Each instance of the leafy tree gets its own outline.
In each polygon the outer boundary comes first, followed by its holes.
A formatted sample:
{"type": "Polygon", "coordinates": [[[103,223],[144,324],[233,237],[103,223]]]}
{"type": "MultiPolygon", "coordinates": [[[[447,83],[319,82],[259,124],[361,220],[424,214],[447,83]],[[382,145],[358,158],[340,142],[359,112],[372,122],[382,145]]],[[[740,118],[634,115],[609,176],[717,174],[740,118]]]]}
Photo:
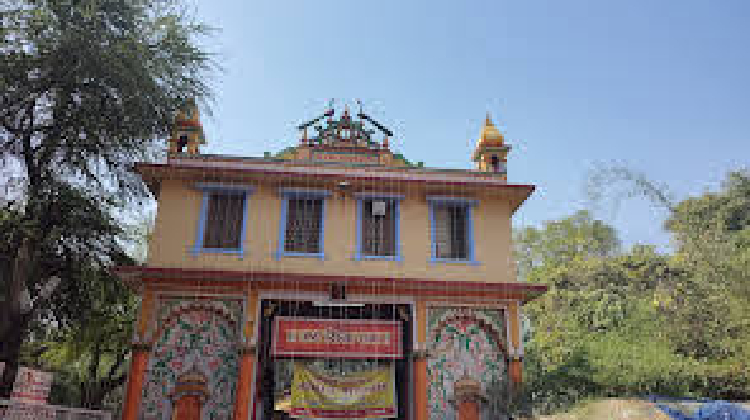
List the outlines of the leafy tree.
{"type": "MultiPolygon", "coordinates": [[[[137,310],[135,294],[127,287],[106,267],[82,267],[66,284],[75,284],[75,292],[67,293],[75,298],[76,309],[63,316],[58,315],[65,309],[61,303],[57,311],[43,311],[40,318],[31,323],[29,339],[22,346],[20,358],[23,364],[54,372],[55,378],[49,399],[51,403],[97,409],[104,408],[112,410],[118,410],[130,353],[132,330],[137,310]]],[[[141,263],[145,260],[145,240],[150,230],[147,222],[128,229],[128,253],[136,258],[136,262],[141,263]]],[[[123,256],[119,264],[134,264],[127,256],[123,256]]]]}
{"type": "Polygon", "coordinates": [[[588,211],[583,210],[560,220],[546,222],[541,228],[529,227],[524,228],[514,234],[514,247],[519,275],[522,279],[529,275],[534,268],[544,266],[554,266],[581,259],[615,255],[620,250],[620,242],[614,229],[600,221],[594,219],[588,211]]]}
{"type": "Polygon", "coordinates": [[[133,326],[137,311],[136,296],[107,270],[91,269],[83,274],[84,278],[78,283],[83,287],[80,293],[86,295],[87,306],[80,309],[76,318],[59,327],[49,327],[35,335],[35,340],[24,345],[26,352],[37,356],[29,359],[27,363],[55,372],[55,382],[51,392],[50,401],[56,404],[98,409],[105,408],[109,396],[116,392],[126,381],[133,326]]]}
{"type": "Polygon", "coordinates": [[[525,307],[525,313],[531,321],[531,338],[526,345],[524,387],[515,403],[514,410],[528,415],[546,413],[567,408],[581,398],[595,393],[598,389],[593,377],[594,373],[585,344],[587,335],[602,328],[606,328],[617,316],[605,312],[618,309],[606,306],[607,299],[614,299],[617,295],[613,293],[601,293],[591,283],[592,269],[607,257],[619,254],[620,243],[614,228],[594,219],[588,211],[581,211],[569,217],[547,222],[539,228],[527,227],[514,233],[514,244],[520,277],[528,281],[546,283],[551,287],[545,295],[525,307]],[[597,291],[604,300],[597,308],[589,307],[597,291]]]}
{"type": "Polygon", "coordinates": [[[747,344],[750,340],[750,174],[746,171],[736,171],[729,173],[721,189],[684,200],[677,204],[666,223],[667,229],[673,234],[675,251],[673,262],[691,273],[691,281],[683,285],[684,292],[671,308],[673,318],[679,321],[672,330],[681,352],[691,355],[704,361],[700,368],[705,376],[713,379],[713,386],[728,395],[738,398],[747,396],[750,374],[749,353],[747,344]]]}
{"type": "Polygon", "coordinates": [[[678,260],[697,274],[703,281],[726,287],[734,293],[739,293],[745,298],[750,298],[750,226],[750,172],[730,172],[720,191],[707,193],[686,199],[675,206],[665,226],[673,235],[678,260]]]}
{"type": "MultiPolygon", "coordinates": [[[[119,410],[130,354],[132,332],[137,311],[136,295],[106,268],[89,267],[81,272],[77,282],[78,309],[67,318],[65,323],[51,322],[34,323],[37,328],[32,330],[33,339],[24,343],[22,357],[23,363],[56,373],[49,400],[55,404],[100,409],[119,410]]],[[[128,254],[133,256],[136,264],[145,262],[147,249],[146,243],[152,224],[148,219],[125,229],[129,233],[128,254]]],[[[122,261],[124,265],[134,261],[122,261]]]]}
{"type": "Polygon", "coordinates": [[[198,42],[208,29],[193,20],[179,2],[164,0],[76,0],[63,2],[39,0],[10,1],[0,6],[0,29],[3,58],[0,62],[0,160],[3,164],[5,190],[13,193],[5,196],[3,222],[11,223],[12,229],[3,232],[3,303],[0,307],[0,360],[8,362],[0,387],[0,396],[9,392],[17,365],[22,342],[28,338],[35,321],[51,318],[64,324],[67,318],[79,316],[79,281],[88,269],[103,269],[124,257],[118,237],[123,232],[113,214],[123,212],[124,206],[141,201],[149,196],[140,179],[128,170],[133,162],[156,158],[159,144],[155,139],[166,137],[173,111],[188,98],[206,98],[209,93],[207,77],[214,68],[212,58],[198,42]]]}
{"type": "MultiPolygon", "coordinates": [[[[526,261],[525,280],[549,284],[550,290],[524,308],[532,322],[533,335],[527,346],[525,367],[527,380],[523,400],[526,410],[545,412],[566,408],[579,399],[592,396],[640,396],[651,393],[679,396],[697,396],[730,399],[746,399],[750,394],[750,374],[747,343],[750,337],[747,295],[741,293],[748,280],[746,235],[750,211],[747,175],[731,173],[723,190],[669,204],[670,216],[666,226],[674,235],[676,246],[673,254],[659,254],[650,246],[636,246],[624,253],[600,246],[602,235],[591,234],[591,229],[573,229],[575,216],[547,224],[541,229],[525,229],[517,234],[517,245],[527,252],[519,258],[526,261]]],[[[633,175],[625,181],[640,180],[634,188],[642,188],[645,177],[633,175]]],[[[609,228],[613,240],[608,243],[618,243],[613,229],[609,228]]],[[[656,184],[650,183],[651,193],[657,190],[656,184]]],[[[665,199],[667,193],[654,195],[665,199]]]]}
{"type": "MultiPolygon", "coordinates": [[[[28,220],[24,211],[12,207],[5,210],[2,224],[4,236],[0,249],[7,258],[9,270],[2,274],[11,280],[3,282],[3,296],[7,304],[0,308],[4,315],[0,320],[5,335],[0,343],[7,361],[15,361],[9,356],[18,357],[23,341],[44,335],[48,325],[63,327],[66,323],[80,318],[80,310],[91,305],[90,297],[83,292],[85,273],[93,267],[104,269],[107,265],[123,263],[127,264],[130,260],[121,249],[117,239],[121,231],[110,215],[86,197],[76,188],[62,184],[54,191],[48,188],[42,198],[46,199],[42,209],[46,218],[36,221],[28,220]],[[30,231],[44,231],[43,241],[37,242],[25,252],[19,252],[18,243],[30,235],[30,231]],[[25,268],[30,278],[24,283],[15,282],[14,275],[25,268]],[[33,261],[34,265],[27,267],[33,261]]],[[[6,380],[12,382],[13,376],[7,374],[6,380]]]]}
{"type": "Polygon", "coordinates": [[[619,186],[629,196],[642,195],[670,212],[664,227],[673,235],[674,251],[670,264],[690,274],[672,286],[672,294],[665,306],[673,319],[671,331],[680,343],[678,351],[686,355],[719,359],[734,358],[742,347],[742,341],[749,339],[750,325],[750,238],[750,175],[746,170],[729,172],[720,191],[709,192],[677,202],[673,200],[665,187],[628,168],[615,166],[610,168],[600,168],[591,176],[590,189],[593,198],[599,198],[619,186]]]}
{"type": "Polygon", "coordinates": [[[588,187],[589,197],[596,201],[614,192],[616,198],[639,196],[649,199],[656,205],[664,208],[669,212],[665,227],[673,236],[676,262],[689,266],[704,283],[727,286],[735,293],[739,293],[750,299],[750,287],[747,269],[750,264],[750,190],[750,172],[743,170],[729,172],[721,190],[717,192],[707,192],[699,196],[686,199],[678,203],[673,199],[667,187],[651,180],[644,174],[635,171],[625,166],[613,166],[597,168],[589,178],[588,187]]]}
{"type": "Polygon", "coordinates": [[[669,257],[656,254],[648,249],[639,249],[634,252],[614,257],[593,259],[561,265],[549,270],[536,269],[531,279],[536,282],[542,281],[550,285],[549,291],[543,296],[526,306],[525,310],[534,322],[534,336],[528,346],[526,370],[530,385],[542,386],[543,394],[533,388],[528,388],[534,395],[532,401],[535,408],[543,411],[564,408],[582,398],[598,396],[637,396],[652,393],[671,395],[686,395],[686,391],[696,391],[687,387],[692,360],[678,351],[672,334],[664,327],[675,323],[660,304],[671,291],[671,285],[680,281],[685,276],[684,272],[669,265],[669,257]]]}

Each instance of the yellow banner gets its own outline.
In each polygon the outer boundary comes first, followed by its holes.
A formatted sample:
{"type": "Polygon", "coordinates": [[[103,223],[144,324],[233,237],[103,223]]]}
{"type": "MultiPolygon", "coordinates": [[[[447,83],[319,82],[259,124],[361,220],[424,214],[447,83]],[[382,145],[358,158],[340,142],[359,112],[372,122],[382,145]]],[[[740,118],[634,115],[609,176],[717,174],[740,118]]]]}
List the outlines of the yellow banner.
{"type": "Polygon", "coordinates": [[[364,372],[349,373],[344,376],[335,376],[312,370],[303,363],[297,362],[295,366],[291,392],[291,399],[290,416],[298,418],[336,419],[344,419],[393,418],[397,416],[395,391],[395,373],[393,364],[364,372]]]}

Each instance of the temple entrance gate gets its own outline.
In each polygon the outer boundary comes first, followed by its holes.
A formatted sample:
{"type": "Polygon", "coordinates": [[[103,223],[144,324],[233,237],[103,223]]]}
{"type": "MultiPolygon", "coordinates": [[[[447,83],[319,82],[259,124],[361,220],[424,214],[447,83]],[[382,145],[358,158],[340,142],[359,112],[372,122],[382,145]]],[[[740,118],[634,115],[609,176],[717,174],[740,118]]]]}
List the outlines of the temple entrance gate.
{"type": "Polygon", "coordinates": [[[258,367],[256,379],[255,404],[256,413],[261,414],[263,419],[291,419],[290,402],[295,363],[301,361],[312,370],[333,377],[343,377],[377,369],[393,369],[394,394],[396,412],[382,418],[407,419],[410,396],[409,363],[407,356],[410,351],[413,324],[410,305],[402,304],[368,303],[358,303],[345,306],[327,306],[314,301],[265,299],[261,303],[261,316],[258,334],[258,367]],[[336,355],[334,349],[330,354],[311,357],[280,357],[274,353],[273,344],[279,319],[292,320],[389,321],[397,321],[400,335],[398,351],[402,356],[367,354],[363,354],[358,357],[336,355]]]}

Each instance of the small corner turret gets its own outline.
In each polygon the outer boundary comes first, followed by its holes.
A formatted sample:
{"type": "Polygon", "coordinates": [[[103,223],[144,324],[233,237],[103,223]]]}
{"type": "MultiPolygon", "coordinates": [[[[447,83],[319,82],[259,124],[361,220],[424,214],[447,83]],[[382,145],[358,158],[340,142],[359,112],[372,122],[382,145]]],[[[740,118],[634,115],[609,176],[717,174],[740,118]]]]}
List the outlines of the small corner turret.
{"type": "Polygon", "coordinates": [[[199,111],[194,99],[190,99],[175,113],[174,124],[172,131],[172,135],[169,141],[169,155],[186,153],[194,155],[199,153],[199,146],[205,143],[204,133],[200,119],[199,111]]]}
{"type": "Polygon", "coordinates": [[[485,123],[473,154],[472,159],[475,163],[477,171],[503,174],[503,178],[506,178],[507,166],[506,168],[507,158],[507,154],[510,150],[510,146],[506,144],[503,134],[499,131],[493,123],[489,111],[486,117],[485,123]]]}

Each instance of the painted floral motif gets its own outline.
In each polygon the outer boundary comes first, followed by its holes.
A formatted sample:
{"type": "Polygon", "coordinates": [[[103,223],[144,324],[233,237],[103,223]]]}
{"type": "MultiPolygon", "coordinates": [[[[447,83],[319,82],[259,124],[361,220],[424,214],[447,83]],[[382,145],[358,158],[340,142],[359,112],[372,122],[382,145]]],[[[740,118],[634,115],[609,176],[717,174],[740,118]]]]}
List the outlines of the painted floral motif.
{"type": "MultiPolygon", "coordinates": [[[[428,337],[431,353],[428,363],[428,400],[431,420],[453,420],[457,418],[455,407],[451,402],[453,395],[453,384],[464,375],[481,381],[484,393],[492,393],[506,380],[506,367],[504,346],[506,339],[505,319],[501,310],[487,309],[435,307],[428,311],[428,337]]],[[[490,406],[482,410],[482,418],[491,419],[499,418],[496,407],[490,406]]]]}
{"type": "Polygon", "coordinates": [[[194,368],[201,372],[208,378],[209,400],[204,404],[202,420],[217,420],[230,419],[232,414],[238,367],[238,326],[236,321],[238,317],[239,301],[225,301],[171,300],[162,302],[159,319],[156,340],[150,356],[146,382],[143,391],[143,402],[140,419],[145,420],[169,420],[171,416],[171,405],[170,394],[173,390],[176,378],[183,373],[194,368]]]}

